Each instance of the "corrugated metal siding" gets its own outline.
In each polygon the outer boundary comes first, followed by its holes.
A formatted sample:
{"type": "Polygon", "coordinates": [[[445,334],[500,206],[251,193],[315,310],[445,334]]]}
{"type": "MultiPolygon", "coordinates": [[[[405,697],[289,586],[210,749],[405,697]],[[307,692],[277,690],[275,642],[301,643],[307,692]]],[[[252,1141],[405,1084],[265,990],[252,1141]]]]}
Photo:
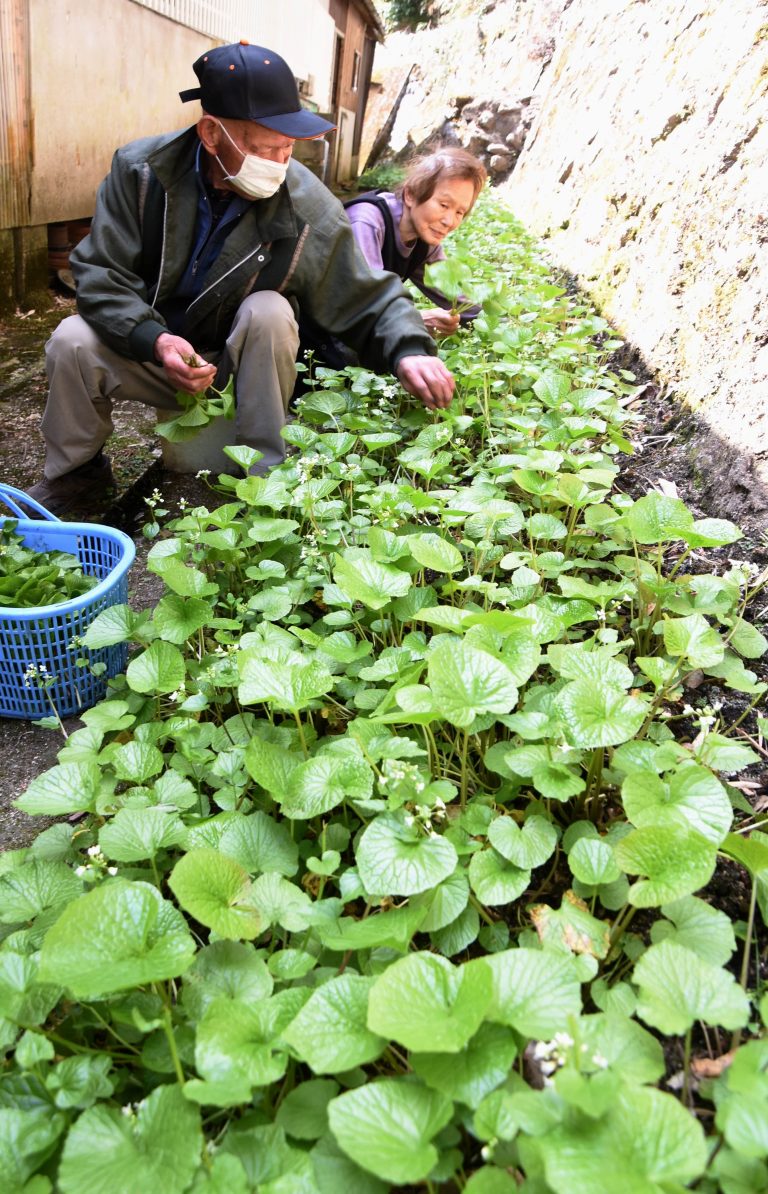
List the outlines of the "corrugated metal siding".
{"type": "Polygon", "coordinates": [[[29,224],[32,153],[31,105],[29,91],[29,25],[27,0],[4,0],[0,7],[0,229],[29,224]]]}
{"type": "Polygon", "coordinates": [[[257,30],[264,28],[269,8],[274,6],[272,0],[133,0],[139,4],[190,28],[226,42],[244,39],[258,42],[257,30]]]}
{"type": "Polygon", "coordinates": [[[327,3],[319,0],[229,0],[132,0],[137,3],[172,20],[223,42],[234,42],[244,39],[256,44],[265,45],[282,55],[289,63],[297,77],[305,80],[318,75],[317,59],[319,54],[321,71],[326,67],[330,54],[330,30],[332,26],[327,3]]]}

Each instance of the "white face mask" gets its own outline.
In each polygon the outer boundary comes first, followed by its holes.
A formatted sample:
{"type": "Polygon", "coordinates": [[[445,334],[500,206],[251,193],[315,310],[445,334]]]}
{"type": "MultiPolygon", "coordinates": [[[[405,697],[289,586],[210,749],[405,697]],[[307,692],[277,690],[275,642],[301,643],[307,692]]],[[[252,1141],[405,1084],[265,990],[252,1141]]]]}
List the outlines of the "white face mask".
{"type": "MultiPolygon", "coordinates": [[[[278,163],[271,160],[243,152],[236,144],[224,126],[218,122],[230,142],[243,158],[239,171],[233,175],[224,172],[224,178],[236,187],[238,191],[252,199],[268,198],[275,194],[285,179],[288,163],[278,163]]],[[[225,169],[219,157],[215,155],[220,166],[225,169]]]]}

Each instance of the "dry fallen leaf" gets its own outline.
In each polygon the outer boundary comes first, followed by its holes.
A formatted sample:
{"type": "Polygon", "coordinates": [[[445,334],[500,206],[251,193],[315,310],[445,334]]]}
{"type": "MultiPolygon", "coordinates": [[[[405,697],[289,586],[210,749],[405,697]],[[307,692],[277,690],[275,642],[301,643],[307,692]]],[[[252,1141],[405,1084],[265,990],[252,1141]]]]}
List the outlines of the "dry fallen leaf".
{"type": "Polygon", "coordinates": [[[697,1079],[716,1078],[726,1069],[730,1066],[734,1055],[734,1050],[716,1058],[703,1057],[692,1059],[690,1067],[692,1073],[697,1079]]]}

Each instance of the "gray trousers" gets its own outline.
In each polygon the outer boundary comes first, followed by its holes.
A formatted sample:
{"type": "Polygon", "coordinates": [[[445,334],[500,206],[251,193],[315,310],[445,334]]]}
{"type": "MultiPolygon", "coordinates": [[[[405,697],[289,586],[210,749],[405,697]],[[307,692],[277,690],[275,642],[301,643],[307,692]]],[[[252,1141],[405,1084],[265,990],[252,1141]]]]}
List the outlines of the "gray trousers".
{"type": "MultiPolygon", "coordinates": [[[[128,360],[107,346],[81,317],[67,317],[54,332],[45,348],[50,393],[41,425],[46,442],[45,478],[52,481],[91,459],[97,453],[113,430],[111,412],[113,400],[139,401],[166,411],[179,410],[174,391],[160,366],[128,360]]],[[[284,459],[285,445],[280,434],[296,379],[295,363],[299,340],[298,327],[289,302],[272,290],[249,295],[239,306],[223,353],[206,355],[218,368],[215,386],[223,387],[231,373],[235,375],[236,415],[234,440],[261,450],[265,455],[253,471],[262,472],[284,459]]]]}

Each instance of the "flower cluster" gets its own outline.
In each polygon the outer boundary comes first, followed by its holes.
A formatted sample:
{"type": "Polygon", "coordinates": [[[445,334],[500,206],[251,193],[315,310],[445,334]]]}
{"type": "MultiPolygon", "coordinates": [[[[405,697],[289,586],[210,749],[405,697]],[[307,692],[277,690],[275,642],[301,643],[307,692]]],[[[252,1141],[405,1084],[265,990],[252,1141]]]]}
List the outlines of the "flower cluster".
{"type": "Polygon", "coordinates": [[[51,687],[56,681],[56,676],[48,672],[46,665],[32,662],[28,666],[24,674],[24,686],[27,688],[34,686],[40,689],[46,689],[51,687]]]}
{"type": "MultiPolygon", "coordinates": [[[[567,1032],[557,1032],[550,1041],[538,1041],[533,1048],[532,1056],[544,1078],[545,1086],[553,1086],[552,1076],[567,1063],[576,1059],[576,1042],[567,1032]]],[[[583,1042],[578,1049],[579,1069],[586,1063],[588,1070],[606,1070],[611,1063],[597,1050],[589,1057],[589,1046],[583,1042]]]]}
{"type": "Polygon", "coordinates": [[[90,861],[85,865],[78,866],[75,870],[75,874],[88,882],[97,882],[107,876],[115,876],[118,872],[118,868],[109,864],[99,845],[94,845],[88,848],[86,852],[90,861]]]}

